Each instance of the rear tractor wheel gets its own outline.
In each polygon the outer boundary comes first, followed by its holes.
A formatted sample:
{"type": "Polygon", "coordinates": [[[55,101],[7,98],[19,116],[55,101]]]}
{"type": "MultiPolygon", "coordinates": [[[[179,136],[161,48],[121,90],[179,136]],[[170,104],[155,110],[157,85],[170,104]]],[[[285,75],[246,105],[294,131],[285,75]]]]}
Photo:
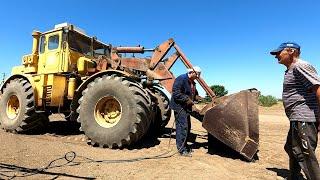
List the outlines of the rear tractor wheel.
{"type": "Polygon", "coordinates": [[[87,89],[83,90],[83,95],[79,100],[80,105],[77,110],[79,114],[78,122],[81,122],[81,129],[90,140],[92,145],[96,145],[102,147],[107,147],[111,148],[116,147],[121,147],[135,143],[145,135],[150,125],[150,108],[151,100],[147,93],[139,83],[136,83],[126,78],[113,75],[109,76],[105,75],[96,79],[88,85],[87,89]]]}

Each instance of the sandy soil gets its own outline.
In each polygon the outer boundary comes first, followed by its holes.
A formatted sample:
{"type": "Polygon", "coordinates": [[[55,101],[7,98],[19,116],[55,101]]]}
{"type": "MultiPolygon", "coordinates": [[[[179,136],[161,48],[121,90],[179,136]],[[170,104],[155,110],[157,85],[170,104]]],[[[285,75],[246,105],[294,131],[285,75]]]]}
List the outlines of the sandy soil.
{"type": "MultiPolygon", "coordinates": [[[[195,140],[189,143],[194,147],[193,157],[189,158],[177,155],[167,158],[155,159],[151,159],[136,161],[134,159],[145,157],[150,157],[166,153],[165,155],[171,155],[176,151],[174,135],[170,140],[170,135],[172,122],[168,123],[167,133],[161,137],[156,139],[147,139],[131,148],[119,150],[115,149],[105,149],[94,147],[87,145],[84,135],[77,130],[77,126],[67,122],[61,121],[55,121],[51,122],[48,130],[45,135],[22,135],[10,134],[0,130],[0,140],[2,144],[0,147],[0,179],[7,179],[11,178],[20,179],[128,179],[268,179],[272,180],[277,179],[283,179],[288,174],[288,158],[283,148],[289,124],[280,105],[269,108],[260,108],[259,116],[260,120],[260,146],[258,155],[259,160],[252,162],[246,162],[239,156],[224,149],[216,150],[215,154],[208,154],[207,132],[201,127],[201,123],[196,120],[192,119],[192,135],[195,140]],[[119,160],[131,159],[132,162],[119,160]],[[67,153],[72,151],[76,154],[67,153]]],[[[50,119],[62,119],[61,117],[55,116],[50,119]]],[[[318,148],[317,152],[318,160],[320,152],[318,148]]]]}

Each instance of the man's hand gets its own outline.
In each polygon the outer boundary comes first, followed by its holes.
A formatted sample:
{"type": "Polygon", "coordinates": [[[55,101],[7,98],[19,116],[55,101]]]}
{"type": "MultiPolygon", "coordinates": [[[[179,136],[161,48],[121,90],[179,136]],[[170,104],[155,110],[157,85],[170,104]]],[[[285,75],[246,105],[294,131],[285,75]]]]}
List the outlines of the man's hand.
{"type": "Polygon", "coordinates": [[[193,101],[189,98],[186,103],[188,107],[193,106],[194,105],[193,101]]]}
{"type": "Polygon", "coordinates": [[[195,98],[196,101],[200,102],[204,100],[204,98],[198,95],[196,95],[195,98]]]}
{"type": "Polygon", "coordinates": [[[192,112],[196,112],[200,114],[200,111],[202,111],[195,106],[197,105],[193,105],[192,108],[192,112]]]}

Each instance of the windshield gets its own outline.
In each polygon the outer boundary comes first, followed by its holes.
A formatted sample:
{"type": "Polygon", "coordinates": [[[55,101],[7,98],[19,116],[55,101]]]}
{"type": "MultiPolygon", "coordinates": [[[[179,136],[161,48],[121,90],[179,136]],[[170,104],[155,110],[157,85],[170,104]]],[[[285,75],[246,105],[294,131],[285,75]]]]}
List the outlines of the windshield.
{"type": "Polygon", "coordinates": [[[109,56],[110,53],[109,46],[103,44],[96,41],[94,41],[93,48],[93,52],[94,54],[92,56],[91,47],[91,39],[76,32],[72,31],[71,30],[68,34],[68,38],[69,48],[85,55],[97,57],[100,55],[104,55],[109,56]]]}
{"type": "Polygon", "coordinates": [[[108,57],[110,56],[110,50],[109,46],[107,46],[96,41],[95,41],[93,46],[94,52],[94,57],[98,57],[100,55],[104,55],[108,57]]]}

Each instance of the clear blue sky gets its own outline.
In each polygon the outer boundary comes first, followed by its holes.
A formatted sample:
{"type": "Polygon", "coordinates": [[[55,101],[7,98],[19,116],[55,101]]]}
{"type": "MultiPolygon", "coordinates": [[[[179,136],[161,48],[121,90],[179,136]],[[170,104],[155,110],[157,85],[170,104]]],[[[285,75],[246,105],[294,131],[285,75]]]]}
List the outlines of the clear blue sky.
{"type": "MultiPolygon", "coordinates": [[[[13,1],[2,1],[0,9],[1,28],[0,39],[1,64],[0,72],[10,72],[12,66],[21,64],[21,56],[31,52],[32,39],[31,34],[34,29],[45,31],[52,29],[55,24],[69,22],[85,30],[89,35],[98,37],[101,41],[115,45],[142,45],[148,48],[152,48],[171,37],[173,37],[192,63],[201,67],[203,71],[203,77],[209,85],[219,84],[223,85],[232,93],[245,89],[255,87],[265,95],[271,95],[281,98],[283,74],[286,67],[277,63],[276,59],[269,55],[269,51],[277,47],[283,41],[294,41],[302,45],[302,59],[311,62],[320,72],[320,2],[316,0],[297,1],[293,0],[270,0],[266,1],[254,0],[205,0],[196,0],[174,1],[170,0],[154,1],[117,1],[113,0],[103,1],[94,0],[88,1],[71,0],[59,1],[13,1]]],[[[172,72],[177,75],[186,71],[179,62],[172,72]]]]}

